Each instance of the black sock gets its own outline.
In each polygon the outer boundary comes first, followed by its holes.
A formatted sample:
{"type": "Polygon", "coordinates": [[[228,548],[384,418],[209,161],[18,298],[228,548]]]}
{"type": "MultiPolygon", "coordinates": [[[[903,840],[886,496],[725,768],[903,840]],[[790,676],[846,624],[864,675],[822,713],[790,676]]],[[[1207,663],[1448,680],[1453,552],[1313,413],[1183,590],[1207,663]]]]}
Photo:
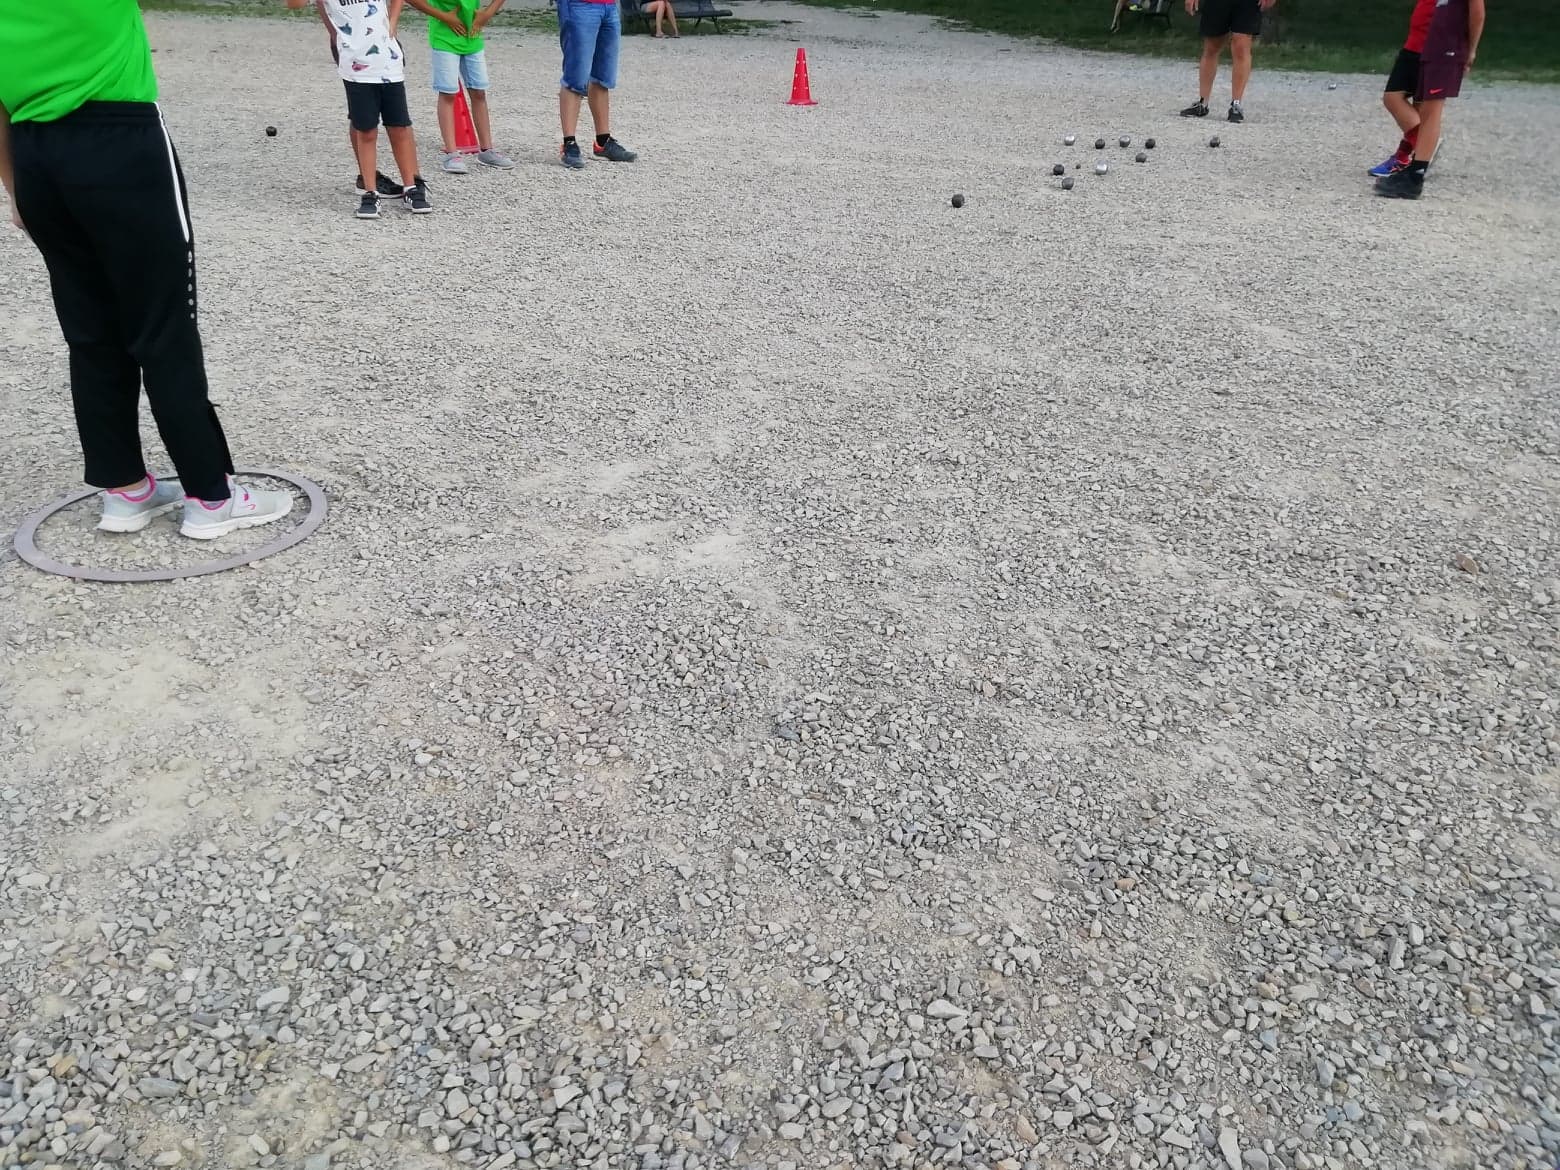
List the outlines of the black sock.
{"type": "Polygon", "coordinates": [[[1430,164],[1427,160],[1414,159],[1409,165],[1408,169],[1408,173],[1420,178],[1424,177],[1430,164]]]}
{"type": "Polygon", "coordinates": [[[572,135],[566,135],[563,140],[564,147],[577,146],[577,141],[576,136],[572,135]]]}
{"type": "Polygon", "coordinates": [[[595,142],[598,147],[604,147],[611,138],[611,134],[597,133],[595,136],[595,142]]]}

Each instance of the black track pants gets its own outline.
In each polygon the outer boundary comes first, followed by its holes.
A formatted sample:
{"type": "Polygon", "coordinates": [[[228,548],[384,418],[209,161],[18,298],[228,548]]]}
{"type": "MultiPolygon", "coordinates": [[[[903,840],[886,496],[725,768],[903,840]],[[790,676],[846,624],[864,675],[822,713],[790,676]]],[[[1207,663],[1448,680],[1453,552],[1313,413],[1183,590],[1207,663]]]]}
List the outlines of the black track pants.
{"type": "Polygon", "coordinates": [[[157,106],[145,103],[91,103],[53,123],[22,122],[11,125],[17,208],[49,271],[58,319],[69,348],[71,388],[88,484],[106,488],[133,484],[146,475],[138,429],[139,394],[143,381],[156,424],[187,495],[208,500],[227,499],[232,462],[224,434],[209,399],[197,318],[193,239],[182,173],[157,106]]]}

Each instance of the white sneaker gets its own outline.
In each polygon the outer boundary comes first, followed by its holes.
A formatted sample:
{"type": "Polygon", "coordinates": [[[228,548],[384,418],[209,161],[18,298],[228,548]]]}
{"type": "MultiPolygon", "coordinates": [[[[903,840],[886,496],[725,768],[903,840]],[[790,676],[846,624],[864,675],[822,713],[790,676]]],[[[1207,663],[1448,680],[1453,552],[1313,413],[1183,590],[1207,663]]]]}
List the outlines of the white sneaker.
{"type": "Polygon", "coordinates": [[[228,477],[230,498],[214,506],[198,499],[185,497],[181,535],[194,539],[207,540],[216,539],[241,529],[262,526],[283,518],[292,510],[293,498],[289,492],[253,490],[228,477]]]}
{"type": "Polygon", "coordinates": [[[159,481],[149,473],[146,478],[149,486],[138,495],[106,490],[102,493],[102,513],[98,527],[100,531],[119,533],[139,532],[147,527],[153,519],[178,507],[184,498],[178,479],[159,481]]]}

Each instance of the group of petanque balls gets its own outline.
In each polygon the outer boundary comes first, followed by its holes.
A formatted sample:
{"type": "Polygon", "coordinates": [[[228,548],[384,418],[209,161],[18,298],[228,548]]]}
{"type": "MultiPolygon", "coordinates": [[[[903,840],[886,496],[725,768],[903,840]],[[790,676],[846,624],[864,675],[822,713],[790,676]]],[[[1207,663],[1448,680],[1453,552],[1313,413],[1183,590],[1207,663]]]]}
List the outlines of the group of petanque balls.
{"type": "MultiPolygon", "coordinates": [[[[1055,163],[1052,169],[1053,176],[1061,177],[1061,187],[1064,191],[1073,189],[1075,181],[1073,177],[1065,175],[1066,167],[1061,163],[1055,163]]],[[[1135,161],[1140,164],[1148,162],[1147,150],[1156,148],[1156,140],[1150,136],[1143,141],[1144,151],[1139,151],[1135,156],[1135,161]]],[[[962,208],[967,200],[962,192],[952,195],[951,203],[954,208],[962,208]]],[[[1109,165],[1103,160],[1096,163],[1094,168],[1096,173],[1102,175],[1108,173],[1109,165]]],[[[1077,142],[1076,135],[1068,134],[1063,139],[1064,145],[1071,146],[1077,142]]],[[[1131,138],[1123,135],[1119,140],[1119,146],[1124,149],[1130,146],[1131,138]]],[[[1106,146],[1106,140],[1098,137],[1094,143],[1095,150],[1103,150],[1106,146]]],[[[1221,145],[1220,138],[1214,135],[1207,144],[1212,148],[1217,148],[1221,145]]],[[[1081,169],[1081,163],[1074,163],[1074,169],[1081,169]]]]}

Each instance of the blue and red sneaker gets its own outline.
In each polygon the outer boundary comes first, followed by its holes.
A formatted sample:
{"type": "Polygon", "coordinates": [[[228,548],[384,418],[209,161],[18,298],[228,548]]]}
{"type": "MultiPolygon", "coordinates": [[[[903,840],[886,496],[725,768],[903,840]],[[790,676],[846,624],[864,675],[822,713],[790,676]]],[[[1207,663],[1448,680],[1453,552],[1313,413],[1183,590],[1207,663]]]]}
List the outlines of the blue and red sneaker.
{"type": "Polygon", "coordinates": [[[1378,165],[1369,169],[1368,174],[1374,178],[1383,178],[1397,173],[1407,168],[1411,160],[1400,155],[1394,154],[1378,165]]]}

